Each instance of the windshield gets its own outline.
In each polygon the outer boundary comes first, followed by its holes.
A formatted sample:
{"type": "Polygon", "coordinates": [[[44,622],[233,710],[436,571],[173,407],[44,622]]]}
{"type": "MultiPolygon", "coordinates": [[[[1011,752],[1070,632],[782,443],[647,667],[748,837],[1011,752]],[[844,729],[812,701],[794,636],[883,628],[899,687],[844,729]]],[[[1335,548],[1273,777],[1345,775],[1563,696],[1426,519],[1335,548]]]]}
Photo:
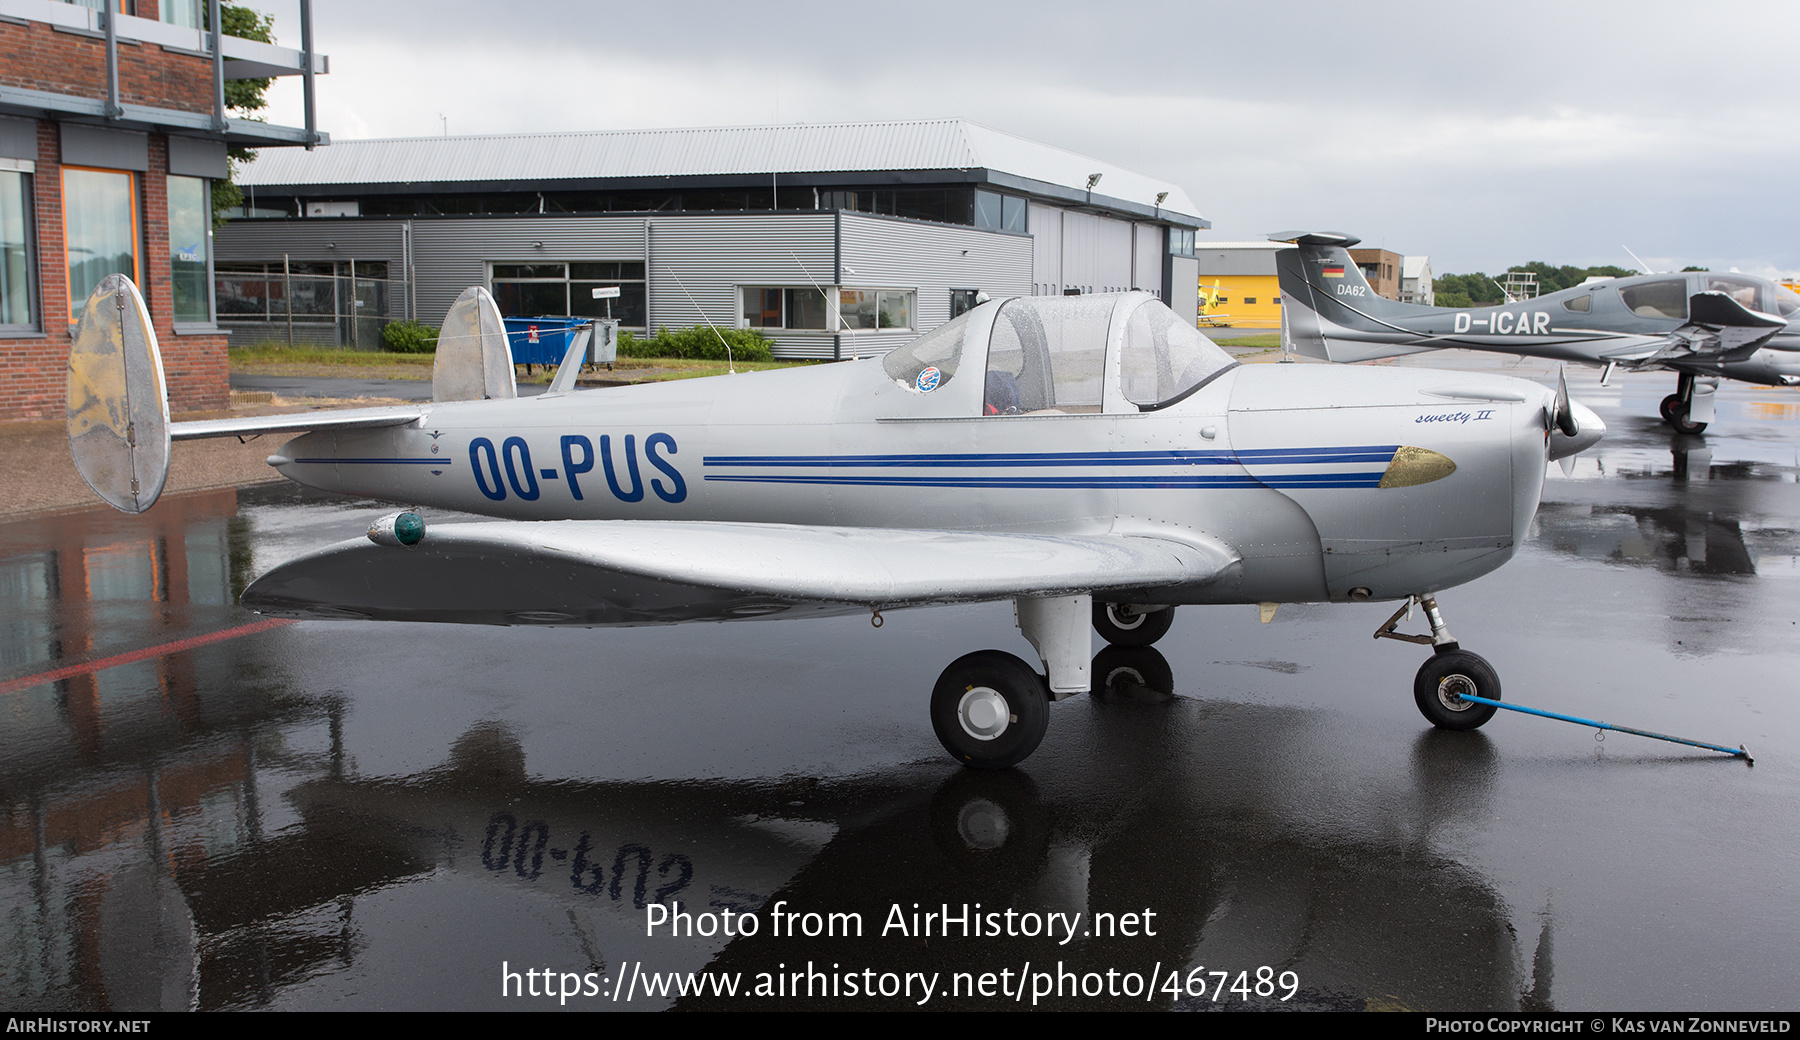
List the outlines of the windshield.
{"type": "Polygon", "coordinates": [[[1136,309],[1127,322],[1120,368],[1124,397],[1146,411],[1174,403],[1215,376],[1236,364],[1229,355],[1159,301],[1149,301],[1136,309]]]}
{"type": "Polygon", "coordinates": [[[950,381],[957,371],[970,314],[965,313],[932,331],[889,353],[883,360],[884,371],[901,385],[914,392],[928,393],[950,381]]]}

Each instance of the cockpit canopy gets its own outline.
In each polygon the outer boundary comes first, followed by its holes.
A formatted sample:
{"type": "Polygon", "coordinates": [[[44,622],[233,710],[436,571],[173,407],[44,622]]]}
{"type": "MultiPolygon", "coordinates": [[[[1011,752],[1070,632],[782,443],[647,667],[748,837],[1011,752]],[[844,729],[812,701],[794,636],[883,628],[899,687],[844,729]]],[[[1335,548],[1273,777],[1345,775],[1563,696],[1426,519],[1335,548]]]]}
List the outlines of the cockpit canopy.
{"type": "Polygon", "coordinates": [[[965,364],[983,359],[984,415],[1093,413],[1103,410],[1103,390],[1109,372],[1115,372],[1122,398],[1144,411],[1174,404],[1236,363],[1228,355],[1150,294],[1134,293],[1055,297],[1018,297],[990,304],[991,322],[983,320],[985,307],[966,313],[886,356],[883,369],[900,385],[917,393],[931,393],[956,377],[965,364]],[[971,342],[978,335],[987,342],[971,342]]]}

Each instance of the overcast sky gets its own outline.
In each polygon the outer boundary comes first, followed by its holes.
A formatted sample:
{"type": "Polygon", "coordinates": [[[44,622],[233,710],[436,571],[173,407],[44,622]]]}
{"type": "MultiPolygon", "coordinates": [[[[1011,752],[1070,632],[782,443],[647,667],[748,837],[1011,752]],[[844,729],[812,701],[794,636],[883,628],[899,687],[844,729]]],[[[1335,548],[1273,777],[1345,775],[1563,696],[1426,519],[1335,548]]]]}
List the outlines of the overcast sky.
{"type": "MultiPolygon", "coordinates": [[[[1211,240],[1250,240],[1283,229],[1338,229],[1404,254],[1430,254],[1437,272],[1496,271],[1525,260],[1630,266],[1627,245],[1657,270],[1693,264],[1770,274],[1799,272],[1800,90],[1794,90],[1800,8],[1779,2],[1528,2],[1474,6],[1437,2],[1036,3],[914,2],[887,5],[640,2],[622,5],[536,0],[509,3],[314,0],[315,37],[333,72],[318,81],[319,126],[336,138],[415,136],[458,134],[962,117],[1180,183],[1213,225],[1211,240]]],[[[278,43],[299,45],[297,0],[247,0],[275,17],[278,43]]],[[[271,89],[271,122],[301,124],[299,80],[290,78],[271,89]]]]}

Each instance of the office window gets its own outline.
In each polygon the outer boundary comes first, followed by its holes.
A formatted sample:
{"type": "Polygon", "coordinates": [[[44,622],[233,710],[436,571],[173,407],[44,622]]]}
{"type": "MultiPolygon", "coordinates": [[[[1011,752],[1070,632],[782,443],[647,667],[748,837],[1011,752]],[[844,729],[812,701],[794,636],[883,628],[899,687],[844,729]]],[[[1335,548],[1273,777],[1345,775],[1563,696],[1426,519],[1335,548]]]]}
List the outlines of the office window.
{"type": "Polygon", "coordinates": [[[810,287],[742,287],[741,292],[743,324],[751,328],[826,331],[828,327],[825,298],[820,290],[810,287]]]}
{"type": "Polygon", "coordinates": [[[211,258],[210,197],[207,180],[200,178],[170,176],[167,181],[171,275],[174,321],[178,323],[208,323],[213,320],[208,270],[211,258]]]}
{"type": "Polygon", "coordinates": [[[492,266],[491,288],[503,316],[541,316],[612,317],[628,328],[643,328],[645,323],[645,265],[640,261],[578,261],[566,262],[496,263],[492,266]],[[615,299],[594,299],[594,288],[617,287],[621,294],[615,299]]]}
{"type": "Polygon", "coordinates": [[[891,291],[839,289],[840,312],[843,328],[853,331],[879,329],[909,329],[913,327],[912,321],[914,293],[907,291],[891,291]]]}
{"type": "Polygon", "coordinates": [[[0,328],[16,331],[35,328],[36,320],[31,282],[33,269],[31,175],[16,170],[0,170],[0,328]]]}
{"type": "Polygon", "coordinates": [[[78,319],[82,305],[96,286],[109,274],[121,273],[142,285],[137,262],[137,201],[133,173],[63,167],[63,214],[69,276],[70,321],[78,319]]]}
{"type": "Polygon", "coordinates": [[[978,189],[975,193],[975,227],[994,228],[1022,233],[1027,230],[1027,202],[1024,198],[978,189]]]}
{"type": "Polygon", "coordinates": [[[158,11],[159,17],[162,22],[181,26],[185,28],[200,29],[204,27],[204,20],[200,14],[201,0],[161,0],[158,11]]]}

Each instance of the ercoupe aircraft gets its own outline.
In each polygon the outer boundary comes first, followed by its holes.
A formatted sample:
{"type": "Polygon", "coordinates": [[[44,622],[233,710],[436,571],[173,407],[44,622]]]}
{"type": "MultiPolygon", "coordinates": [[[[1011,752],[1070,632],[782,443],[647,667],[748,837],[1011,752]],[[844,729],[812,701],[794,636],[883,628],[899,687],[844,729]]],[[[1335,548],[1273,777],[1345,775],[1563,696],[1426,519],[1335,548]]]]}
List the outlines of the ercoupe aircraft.
{"type": "Polygon", "coordinates": [[[1800,294],[1771,281],[1737,273],[1687,272],[1598,280],[1538,297],[1492,307],[1440,308],[1394,302],[1376,295],[1346,250],[1360,239],[1336,232],[1284,232],[1269,237],[1299,247],[1277,252],[1279,282],[1292,350],[1311,357],[1351,362],[1453,347],[1571,361],[1632,370],[1668,370],[1677,373],[1677,390],[1662,401],[1661,417],[1680,433],[1699,434],[1713,418],[1713,394],[1720,377],[1774,386],[1800,385],[1800,294]]]}
{"type": "Polygon", "coordinates": [[[573,344],[547,394],[520,400],[498,310],[484,288],[468,289],[445,318],[430,404],[171,424],[154,335],[134,286],[113,276],[88,300],[70,359],[68,421],[72,452],[85,479],[106,502],[131,513],[150,507],[163,485],[172,439],[305,431],[268,458],[288,478],[329,491],[500,517],[503,521],[431,525],[412,509],[378,519],[366,537],[322,548],[264,573],[242,595],[245,606],[272,616],[598,627],[859,613],[930,604],[1008,599],[1045,672],[1008,653],[983,649],[952,662],[934,686],[930,715],[940,741],[963,764],[1004,769],[1028,757],[1046,732],[1048,701],[1090,690],[1090,622],[1112,644],[1149,645],[1166,633],[1178,604],[1260,604],[1266,621],[1280,602],[1406,600],[1378,634],[1434,646],[1415,683],[1415,701],[1435,726],[1469,730],[1494,713],[1462,695],[1500,696],[1495,670],[1452,638],[1433,594],[1498,568],[1522,541],[1538,505],[1546,464],[1597,442],[1605,426],[1566,393],[1516,378],[1434,372],[1238,364],[1148,293],[988,301],[881,359],[594,391],[574,390],[583,344],[573,344]],[[1414,602],[1424,606],[1431,635],[1394,632],[1414,602]]]}

